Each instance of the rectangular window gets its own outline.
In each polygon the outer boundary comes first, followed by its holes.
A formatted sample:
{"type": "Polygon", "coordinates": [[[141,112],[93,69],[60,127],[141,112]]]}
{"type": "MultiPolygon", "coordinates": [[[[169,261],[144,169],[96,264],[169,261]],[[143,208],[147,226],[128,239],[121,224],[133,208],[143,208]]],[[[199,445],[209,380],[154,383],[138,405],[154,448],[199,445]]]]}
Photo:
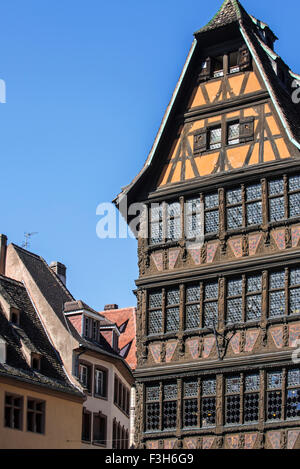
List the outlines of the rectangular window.
{"type": "Polygon", "coordinates": [[[158,292],[152,293],[149,295],[148,324],[148,334],[151,335],[162,333],[162,291],[158,292]]]}
{"type": "Polygon", "coordinates": [[[166,332],[171,332],[178,331],[179,327],[179,312],[180,294],[179,289],[172,289],[167,291],[166,317],[166,332]]]}
{"type": "Polygon", "coordinates": [[[259,416],[259,407],[260,393],[259,395],[260,387],[260,378],[259,374],[250,374],[245,376],[245,380],[244,403],[244,424],[258,422],[259,416]]]}
{"type": "Polygon", "coordinates": [[[268,188],[269,186],[269,218],[271,222],[276,221],[283,220],[285,217],[285,210],[284,187],[284,181],[282,177],[281,179],[277,179],[269,181],[268,188]]]}
{"type": "Polygon", "coordinates": [[[93,321],[93,331],[92,338],[96,341],[98,341],[99,337],[98,330],[99,332],[99,322],[94,320],[93,321]]]}
{"type": "Polygon", "coordinates": [[[239,139],[240,131],[240,125],[238,121],[234,122],[228,123],[227,128],[227,144],[230,145],[235,145],[240,143],[240,137],[239,139]]]}
{"type": "Polygon", "coordinates": [[[288,195],[289,203],[289,216],[290,218],[295,217],[299,217],[300,215],[300,175],[296,175],[294,176],[290,176],[289,179],[289,191],[288,195]]]}
{"type": "Polygon", "coordinates": [[[98,396],[103,397],[107,397],[107,371],[104,370],[100,370],[96,369],[95,372],[95,394],[98,396]]]}
{"type": "Polygon", "coordinates": [[[4,411],[5,427],[15,429],[22,430],[23,426],[23,397],[11,394],[5,394],[5,407],[4,411]]]}
{"type": "Polygon", "coordinates": [[[262,295],[262,274],[252,275],[247,276],[247,281],[246,304],[246,322],[253,321],[257,321],[261,319],[262,295]]]}
{"type": "Polygon", "coordinates": [[[83,410],[82,421],[82,441],[90,442],[91,440],[91,413],[89,412],[84,408],[83,410]]]}
{"type": "Polygon", "coordinates": [[[210,427],[216,425],[216,379],[202,379],[202,387],[201,410],[201,427],[210,427]]]}
{"type": "Polygon", "coordinates": [[[262,191],[261,184],[255,184],[246,187],[246,212],[247,226],[255,225],[259,225],[263,223],[262,214],[262,191]]]}
{"type": "Polygon", "coordinates": [[[283,376],[281,371],[276,371],[274,372],[269,372],[267,375],[267,420],[270,421],[277,420],[281,420],[282,416],[282,382],[283,376]]]}
{"type": "Polygon", "coordinates": [[[167,235],[166,236],[167,240],[172,241],[176,241],[180,239],[181,237],[181,207],[179,202],[174,202],[170,204],[166,204],[166,211],[167,215],[166,224],[166,231],[167,235]]]}
{"type": "Polygon", "coordinates": [[[27,431],[36,433],[43,434],[45,430],[45,402],[43,401],[32,399],[27,399],[27,431]]]}
{"type": "Polygon", "coordinates": [[[153,204],[153,205],[150,210],[150,244],[158,244],[162,242],[163,240],[163,206],[158,204],[153,204]]]}
{"type": "Polygon", "coordinates": [[[106,445],[106,421],[107,421],[106,417],[101,414],[94,414],[93,417],[93,443],[102,445],[106,445]]]}
{"type": "Polygon", "coordinates": [[[242,299],[243,295],[242,282],[242,277],[237,278],[228,280],[227,285],[227,324],[234,324],[242,322],[243,315],[242,308],[242,299]]]}
{"type": "Polygon", "coordinates": [[[261,316],[262,286],[262,278],[261,273],[257,275],[251,275],[230,279],[227,281],[227,324],[234,324],[243,322],[244,320],[247,322],[260,320],[261,316]],[[242,310],[245,306],[245,312],[242,310]],[[243,288],[243,284],[245,284],[245,288],[243,288]]]}
{"type": "Polygon", "coordinates": [[[79,367],[79,378],[80,382],[84,388],[88,389],[88,381],[89,383],[88,374],[88,367],[85,365],[80,364],[79,367]]]}
{"type": "Polygon", "coordinates": [[[213,77],[222,77],[224,76],[223,59],[223,55],[219,56],[218,56],[213,59],[213,77]]]}
{"type": "Polygon", "coordinates": [[[239,60],[239,51],[236,51],[229,53],[228,57],[229,67],[229,73],[231,74],[236,73],[240,71],[239,60]]]}
{"type": "Polygon", "coordinates": [[[225,402],[226,412],[225,421],[227,425],[232,425],[241,423],[240,422],[241,401],[240,394],[241,380],[240,376],[233,376],[235,377],[230,377],[226,379],[226,395],[225,402]]]}
{"type": "Polygon", "coordinates": [[[290,270],[289,285],[289,313],[292,314],[300,314],[300,268],[294,268],[290,270]]]}
{"type": "Polygon", "coordinates": [[[171,430],[176,429],[177,415],[177,383],[170,383],[163,386],[163,411],[162,416],[163,426],[163,430],[171,430]]]}
{"type": "Polygon", "coordinates": [[[287,377],[287,387],[286,408],[286,419],[300,419],[300,369],[298,368],[296,369],[292,369],[288,370],[287,377]]]}
{"type": "Polygon", "coordinates": [[[201,206],[200,197],[187,200],[186,205],[185,226],[185,230],[187,239],[193,239],[198,236],[203,234],[203,230],[202,213],[201,206]]]}
{"type": "Polygon", "coordinates": [[[211,128],[209,131],[209,149],[212,150],[221,148],[222,136],[222,131],[221,126],[219,126],[217,127],[211,128]]]}
{"type": "Polygon", "coordinates": [[[90,318],[84,316],[84,336],[88,338],[90,337],[90,318]]]}
{"type": "Polygon", "coordinates": [[[206,194],[204,198],[205,214],[205,233],[208,234],[213,233],[217,233],[219,230],[219,196],[217,192],[207,195],[206,194]]]}
{"type": "Polygon", "coordinates": [[[227,209],[226,207],[227,215],[227,229],[234,229],[239,228],[243,226],[243,219],[242,196],[242,191],[240,187],[236,189],[232,189],[227,191],[226,196],[227,209]]]}
{"type": "Polygon", "coordinates": [[[186,288],[186,297],[185,320],[185,326],[187,330],[196,329],[200,327],[200,285],[193,285],[186,288]]]}
{"type": "Polygon", "coordinates": [[[146,387],[146,431],[151,432],[158,431],[160,428],[160,385],[151,385],[146,387]]]}
{"type": "Polygon", "coordinates": [[[188,381],[183,384],[183,424],[184,428],[198,427],[198,415],[199,411],[198,407],[199,393],[199,388],[198,381],[197,380],[193,381],[188,381]]]}
{"type": "Polygon", "coordinates": [[[210,282],[205,284],[204,289],[204,327],[217,327],[218,321],[218,282],[210,282]]]}
{"type": "Polygon", "coordinates": [[[285,315],[286,309],[285,281],[285,270],[275,272],[271,272],[269,276],[269,317],[271,318],[280,317],[285,315]]]}

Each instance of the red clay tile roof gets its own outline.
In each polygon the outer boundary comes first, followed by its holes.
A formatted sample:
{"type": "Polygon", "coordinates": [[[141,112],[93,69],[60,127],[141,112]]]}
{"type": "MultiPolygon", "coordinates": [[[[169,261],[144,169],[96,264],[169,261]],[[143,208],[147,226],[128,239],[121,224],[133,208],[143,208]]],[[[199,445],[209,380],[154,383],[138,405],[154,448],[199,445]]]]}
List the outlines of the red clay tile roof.
{"type": "Polygon", "coordinates": [[[124,308],[105,311],[100,311],[100,314],[104,316],[111,321],[117,324],[118,327],[121,328],[121,332],[119,340],[119,346],[121,355],[123,356],[130,367],[134,370],[137,366],[136,351],[136,307],[127,307],[129,308],[124,308]]]}

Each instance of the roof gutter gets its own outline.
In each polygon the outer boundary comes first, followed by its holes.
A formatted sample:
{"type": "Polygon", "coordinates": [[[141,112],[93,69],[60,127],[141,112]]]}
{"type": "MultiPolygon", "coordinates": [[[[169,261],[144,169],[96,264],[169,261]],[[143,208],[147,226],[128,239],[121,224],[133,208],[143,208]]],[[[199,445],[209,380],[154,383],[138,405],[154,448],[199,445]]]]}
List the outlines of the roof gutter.
{"type": "Polygon", "coordinates": [[[245,41],[247,46],[252,53],[252,55],[261,75],[263,78],[268,91],[272,99],[274,105],[286,132],[291,142],[300,150],[300,144],[294,138],[289,127],[275,98],[271,87],[266,77],[259,61],[252,49],[250,41],[246,32],[243,26],[240,23],[240,30],[243,37],[245,41]]]}

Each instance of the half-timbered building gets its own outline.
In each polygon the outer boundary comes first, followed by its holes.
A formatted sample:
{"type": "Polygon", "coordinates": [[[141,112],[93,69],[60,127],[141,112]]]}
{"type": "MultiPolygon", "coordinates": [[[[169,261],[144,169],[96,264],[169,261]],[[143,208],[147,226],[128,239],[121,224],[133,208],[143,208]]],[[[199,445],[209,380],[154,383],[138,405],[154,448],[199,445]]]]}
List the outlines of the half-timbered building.
{"type": "Polygon", "coordinates": [[[300,366],[293,354],[300,343],[300,272],[299,258],[300,224],[300,115],[296,91],[300,79],[275,52],[274,45],[277,38],[268,25],[247,13],[238,0],[226,0],[217,14],[205,27],[197,31],[181,75],[146,163],[133,182],[124,188],[115,202],[125,216],[124,203],[142,202],[145,206],[140,233],[148,229],[148,236],[138,236],[139,278],[137,282],[137,368],[136,441],[139,448],[241,448],[300,448],[300,366]]]}

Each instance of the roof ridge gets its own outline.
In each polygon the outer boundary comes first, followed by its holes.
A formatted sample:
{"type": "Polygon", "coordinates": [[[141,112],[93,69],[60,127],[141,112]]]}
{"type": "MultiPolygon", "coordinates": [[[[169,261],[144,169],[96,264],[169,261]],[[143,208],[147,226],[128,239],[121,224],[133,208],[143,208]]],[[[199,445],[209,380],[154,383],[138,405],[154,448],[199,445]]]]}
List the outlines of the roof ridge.
{"type": "Polygon", "coordinates": [[[65,292],[66,293],[72,298],[72,301],[76,301],[72,294],[71,293],[66,286],[55,272],[51,268],[45,260],[45,259],[40,256],[40,259],[44,264],[50,272],[51,274],[56,280],[65,292]]]}
{"type": "Polygon", "coordinates": [[[11,243],[12,246],[18,250],[19,250],[26,254],[38,259],[41,259],[41,256],[40,256],[25,249],[19,246],[14,243],[11,243]]]}
{"type": "Polygon", "coordinates": [[[4,275],[0,274],[0,280],[3,280],[17,285],[24,288],[24,286],[22,282],[14,279],[10,277],[8,277],[4,275]]]}
{"type": "MultiPolygon", "coordinates": [[[[209,30],[210,28],[218,18],[220,15],[220,18],[222,14],[226,7],[232,6],[236,14],[236,21],[239,21],[242,17],[242,13],[241,9],[242,7],[239,1],[240,0],[224,0],[222,4],[219,9],[210,21],[204,26],[195,32],[195,35],[200,33],[209,30]]],[[[227,22],[232,23],[232,19],[228,18],[227,22]]],[[[222,26],[222,23],[221,25],[218,26],[222,26]]]]}

